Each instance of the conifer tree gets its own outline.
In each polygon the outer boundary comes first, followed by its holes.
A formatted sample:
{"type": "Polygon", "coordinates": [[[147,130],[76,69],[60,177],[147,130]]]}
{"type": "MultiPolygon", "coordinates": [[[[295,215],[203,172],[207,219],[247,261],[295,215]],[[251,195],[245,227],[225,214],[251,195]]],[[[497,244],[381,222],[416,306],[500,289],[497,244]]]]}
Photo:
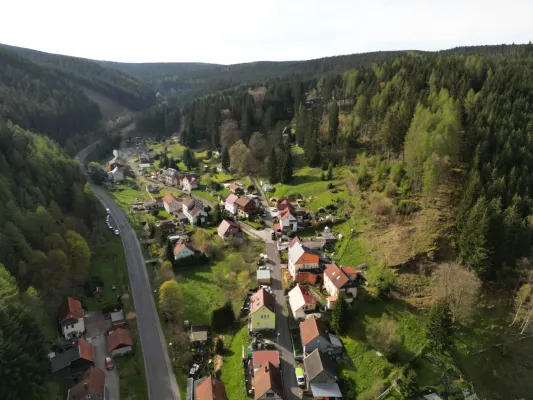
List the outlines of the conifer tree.
{"type": "Polygon", "coordinates": [[[227,147],[225,147],[222,149],[221,158],[221,163],[222,167],[225,171],[229,170],[230,164],[230,159],[229,152],[227,147]]]}
{"type": "Polygon", "coordinates": [[[452,340],[453,327],[451,313],[447,301],[443,299],[438,301],[430,310],[428,318],[427,332],[427,336],[433,348],[439,351],[446,349],[451,344],[452,340]]]}
{"type": "Polygon", "coordinates": [[[269,179],[272,184],[277,183],[279,180],[278,167],[278,162],[276,154],[275,148],[272,148],[268,157],[268,173],[269,179]]]}

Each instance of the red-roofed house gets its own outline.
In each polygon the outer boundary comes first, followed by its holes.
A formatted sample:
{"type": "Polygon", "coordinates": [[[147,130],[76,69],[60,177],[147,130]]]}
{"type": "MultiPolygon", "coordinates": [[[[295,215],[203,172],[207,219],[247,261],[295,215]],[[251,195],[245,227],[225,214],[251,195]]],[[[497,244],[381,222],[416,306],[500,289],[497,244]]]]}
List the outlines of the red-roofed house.
{"type": "Polygon", "coordinates": [[[246,196],[241,196],[241,197],[237,199],[235,203],[236,203],[238,210],[238,216],[242,218],[247,218],[252,214],[256,212],[257,208],[256,202],[251,198],[246,196]]]}
{"type": "Polygon", "coordinates": [[[224,384],[219,380],[210,376],[205,379],[195,388],[195,400],[227,400],[227,397],[224,384]]]}
{"type": "Polygon", "coordinates": [[[338,337],[329,333],[324,323],[318,319],[314,315],[300,323],[300,333],[303,349],[305,354],[311,354],[316,348],[329,354],[329,352],[337,354],[342,353],[343,348],[342,343],[338,337]]]}
{"type": "Polygon", "coordinates": [[[261,330],[272,330],[276,328],[275,319],[275,300],[272,294],[262,288],[250,297],[250,311],[249,330],[253,332],[261,330]]]}
{"type": "Polygon", "coordinates": [[[242,232],[239,226],[233,222],[227,220],[223,220],[217,229],[218,235],[224,240],[229,240],[242,239],[242,232]]]}
{"type": "Polygon", "coordinates": [[[314,296],[311,295],[306,288],[302,287],[300,284],[296,284],[296,285],[288,294],[289,298],[289,302],[293,315],[296,320],[301,319],[305,319],[306,315],[305,312],[314,311],[316,307],[317,302],[314,296]]]}
{"type": "Polygon", "coordinates": [[[170,214],[172,214],[177,211],[181,206],[181,202],[179,198],[179,200],[172,195],[170,194],[166,194],[163,198],[163,205],[165,210],[170,214]]]}
{"type": "Polygon", "coordinates": [[[347,302],[351,302],[357,295],[357,288],[354,281],[353,281],[335,264],[328,264],[324,272],[324,287],[330,296],[338,296],[340,292],[345,294],[347,302]]]}
{"type": "Polygon", "coordinates": [[[345,267],[341,267],[342,271],[353,281],[357,280],[359,277],[359,272],[356,268],[349,266],[343,266],[345,267]]]}
{"type": "Polygon", "coordinates": [[[253,367],[254,372],[258,370],[262,366],[269,362],[275,366],[279,368],[280,362],[280,356],[279,351],[275,350],[265,350],[261,351],[254,351],[252,354],[252,358],[250,362],[253,367]]]}
{"type": "Polygon", "coordinates": [[[226,210],[233,215],[237,214],[238,210],[238,206],[236,202],[239,198],[236,194],[231,194],[226,198],[225,203],[225,210],[226,210]]]}
{"type": "Polygon", "coordinates": [[[190,257],[195,255],[196,251],[196,249],[191,245],[187,243],[182,241],[178,241],[175,246],[174,249],[174,254],[175,260],[178,260],[190,257]]]}
{"type": "Polygon", "coordinates": [[[198,187],[199,183],[199,179],[196,177],[192,175],[186,175],[182,178],[181,182],[181,186],[183,190],[190,193],[190,192],[198,187]]]}
{"type": "Polygon", "coordinates": [[[107,395],[107,390],[105,386],[105,372],[98,368],[90,367],[77,384],[70,389],[69,390],[67,396],[67,400],[104,400],[109,397],[107,395]]]}
{"type": "Polygon", "coordinates": [[[230,184],[228,187],[231,193],[239,194],[243,194],[244,192],[243,188],[240,186],[236,184],[230,184]]]}
{"type": "Polygon", "coordinates": [[[300,270],[310,270],[319,268],[319,256],[313,253],[307,252],[302,245],[303,244],[297,242],[289,249],[288,254],[288,265],[289,271],[292,277],[295,278],[300,270]]]}
{"type": "Polygon", "coordinates": [[[126,354],[132,351],[133,342],[130,331],[122,328],[118,328],[110,333],[109,334],[107,340],[108,352],[113,356],[126,354]]]}
{"type": "Polygon", "coordinates": [[[279,215],[279,219],[282,230],[287,231],[296,231],[298,228],[298,220],[296,216],[293,211],[289,208],[287,208],[282,211],[281,211],[279,215]]]}
{"type": "Polygon", "coordinates": [[[84,311],[80,302],[78,300],[68,297],[58,310],[58,320],[64,337],[68,340],[81,336],[85,332],[84,317],[84,311]]]}
{"type": "Polygon", "coordinates": [[[266,363],[265,365],[261,366],[255,374],[254,379],[254,400],[283,400],[283,390],[280,369],[270,363],[266,363]]]}
{"type": "Polygon", "coordinates": [[[80,376],[89,368],[94,365],[94,353],[92,344],[89,343],[84,340],[79,339],[74,347],[72,347],[65,351],[57,354],[50,359],[52,374],[58,379],[74,379],[80,376]]]}

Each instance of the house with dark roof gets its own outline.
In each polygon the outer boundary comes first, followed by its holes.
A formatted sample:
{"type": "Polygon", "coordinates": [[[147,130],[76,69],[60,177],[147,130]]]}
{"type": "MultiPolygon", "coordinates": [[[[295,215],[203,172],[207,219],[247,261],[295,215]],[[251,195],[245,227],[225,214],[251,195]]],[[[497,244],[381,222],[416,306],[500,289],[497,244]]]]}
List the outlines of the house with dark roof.
{"type": "Polygon", "coordinates": [[[223,220],[217,229],[218,234],[223,240],[227,241],[242,240],[243,238],[243,234],[239,226],[233,222],[227,220],[223,220]]]}
{"type": "Polygon", "coordinates": [[[249,330],[252,332],[263,330],[274,330],[276,326],[275,309],[275,300],[272,294],[267,291],[263,288],[262,288],[250,297],[250,305],[249,330]]]}
{"type": "Polygon", "coordinates": [[[307,389],[311,391],[315,399],[324,399],[322,398],[333,399],[342,398],[342,394],[337,383],[337,366],[330,356],[316,349],[304,359],[304,364],[306,379],[307,389]]]}
{"type": "Polygon", "coordinates": [[[165,220],[160,222],[158,228],[159,230],[164,236],[165,237],[172,234],[176,232],[178,228],[173,220],[165,220]]]}
{"type": "Polygon", "coordinates": [[[183,213],[188,220],[191,225],[199,225],[203,224],[206,220],[208,215],[201,202],[191,197],[183,199],[183,213]]]}
{"type": "Polygon", "coordinates": [[[329,354],[341,354],[343,350],[342,343],[338,337],[329,333],[325,324],[313,315],[300,323],[300,333],[303,349],[305,354],[309,354],[318,349],[329,354]]]}
{"type": "Polygon", "coordinates": [[[77,384],[70,389],[69,390],[67,396],[67,400],[105,400],[108,398],[107,391],[105,384],[105,372],[98,368],[90,367],[77,384]]]}
{"type": "Polygon", "coordinates": [[[58,309],[58,320],[63,335],[65,339],[70,340],[81,336],[85,332],[84,317],[84,311],[82,307],[81,302],[68,296],[65,301],[58,309]]]}
{"type": "Polygon", "coordinates": [[[253,379],[254,393],[254,400],[283,400],[283,390],[280,370],[270,362],[268,362],[261,366],[256,372],[253,379]]]}
{"type": "Polygon", "coordinates": [[[56,355],[50,359],[52,374],[58,379],[66,379],[71,380],[80,377],[88,369],[94,365],[94,353],[92,344],[89,343],[79,338],[76,345],[63,352],[56,355]]]}
{"type": "Polygon", "coordinates": [[[249,218],[253,213],[254,215],[257,211],[257,205],[254,199],[250,197],[246,196],[240,196],[236,201],[238,216],[242,218],[249,218]]]}
{"type": "Polygon", "coordinates": [[[211,376],[209,376],[199,383],[195,388],[195,400],[227,400],[227,397],[225,389],[225,385],[219,380],[211,376]]]}
{"type": "Polygon", "coordinates": [[[107,340],[107,345],[109,353],[114,356],[121,355],[129,353],[133,351],[133,342],[131,334],[129,330],[121,328],[117,328],[117,329],[109,333],[107,340]]]}
{"type": "Polygon", "coordinates": [[[324,272],[324,288],[330,296],[339,296],[340,292],[344,294],[347,302],[352,302],[357,295],[357,289],[356,282],[349,277],[344,271],[335,264],[328,264],[324,272]]]}

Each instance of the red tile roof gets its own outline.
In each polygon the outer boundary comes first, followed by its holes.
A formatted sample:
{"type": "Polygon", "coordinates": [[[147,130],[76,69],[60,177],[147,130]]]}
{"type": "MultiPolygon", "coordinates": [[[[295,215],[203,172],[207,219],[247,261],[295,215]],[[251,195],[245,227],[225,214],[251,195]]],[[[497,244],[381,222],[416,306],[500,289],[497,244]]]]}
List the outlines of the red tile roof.
{"type": "Polygon", "coordinates": [[[98,368],[90,367],[77,384],[69,390],[68,400],[84,400],[88,398],[93,399],[103,400],[105,395],[105,372],[98,368]]]}
{"type": "Polygon", "coordinates": [[[83,318],[84,312],[80,301],[74,299],[68,296],[64,303],[59,307],[58,312],[58,319],[60,324],[70,319],[79,319],[83,318]]]}
{"type": "Polygon", "coordinates": [[[87,342],[83,339],[79,339],[77,343],[80,357],[86,360],[94,362],[94,353],[92,344],[87,342]]]}
{"type": "Polygon", "coordinates": [[[347,274],[352,275],[358,274],[359,272],[356,268],[349,266],[344,266],[346,267],[342,267],[342,271],[346,273],[347,274]]]}
{"type": "Polygon", "coordinates": [[[240,229],[238,225],[231,221],[225,220],[223,220],[219,226],[217,230],[218,233],[222,235],[225,235],[228,230],[228,229],[232,228],[237,231],[241,230],[240,229]]]}
{"type": "Polygon", "coordinates": [[[178,199],[174,197],[174,196],[170,194],[165,194],[167,195],[163,196],[163,202],[167,204],[170,204],[174,202],[174,201],[178,201],[178,199]]]}
{"type": "Polygon", "coordinates": [[[297,264],[318,264],[319,262],[319,256],[315,254],[309,253],[303,253],[301,257],[294,263],[297,264]]]}
{"type": "Polygon", "coordinates": [[[226,198],[225,202],[228,204],[235,204],[239,197],[234,194],[231,194],[226,198]]]}
{"type": "Polygon", "coordinates": [[[227,397],[224,384],[219,380],[210,376],[197,386],[195,390],[196,394],[196,400],[227,400],[227,397]]]}
{"type": "Polygon", "coordinates": [[[238,198],[235,203],[240,207],[244,208],[248,206],[250,203],[254,204],[254,202],[252,198],[246,196],[242,196],[238,198]]]}
{"type": "Polygon", "coordinates": [[[108,352],[112,353],[111,352],[119,348],[133,345],[132,337],[130,331],[122,328],[118,328],[112,332],[108,336],[107,342],[108,348],[108,352]]]}
{"type": "Polygon", "coordinates": [[[262,307],[265,306],[271,310],[271,311],[275,312],[275,300],[272,294],[268,292],[263,288],[251,296],[250,301],[251,309],[250,307],[250,312],[253,313],[262,307]]]}
{"type": "Polygon", "coordinates": [[[344,285],[350,281],[349,277],[335,264],[328,264],[323,274],[329,278],[329,279],[337,289],[341,289],[344,285]]]}
{"type": "Polygon", "coordinates": [[[281,378],[281,374],[278,368],[271,363],[266,364],[261,366],[255,374],[254,379],[254,396],[255,400],[261,399],[267,392],[271,390],[281,397],[283,396],[282,383],[281,378]]]}
{"type": "Polygon", "coordinates": [[[255,367],[263,365],[270,361],[274,366],[279,367],[280,363],[280,358],[279,351],[275,350],[269,350],[265,351],[256,351],[252,353],[252,362],[255,367]]]}
{"type": "Polygon", "coordinates": [[[178,255],[179,254],[186,248],[187,248],[193,252],[197,251],[196,250],[193,246],[189,244],[182,241],[178,241],[175,246],[174,249],[174,255],[178,255]]]}
{"type": "Polygon", "coordinates": [[[312,316],[301,323],[300,324],[300,332],[301,338],[303,345],[307,345],[309,343],[314,339],[319,336],[326,339],[328,338],[326,328],[323,323],[314,316],[312,316]]]}

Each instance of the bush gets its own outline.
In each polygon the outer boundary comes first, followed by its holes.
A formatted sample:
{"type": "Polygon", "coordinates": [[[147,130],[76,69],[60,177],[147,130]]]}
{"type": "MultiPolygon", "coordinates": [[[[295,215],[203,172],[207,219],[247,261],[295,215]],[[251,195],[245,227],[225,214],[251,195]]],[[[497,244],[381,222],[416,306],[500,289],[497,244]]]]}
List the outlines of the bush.
{"type": "Polygon", "coordinates": [[[396,214],[396,209],[392,203],[391,200],[385,197],[379,193],[373,193],[369,199],[372,211],[375,216],[388,216],[391,220],[396,214]]]}
{"type": "Polygon", "coordinates": [[[421,208],[418,204],[412,201],[406,200],[400,200],[398,204],[397,209],[398,213],[402,214],[403,215],[409,215],[420,210],[421,208]]]}
{"type": "Polygon", "coordinates": [[[390,359],[395,357],[399,350],[401,341],[401,337],[399,333],[396,321],[390,315],[383,314],[380,319],[367,326],[366,333],[369,341],[375,349],[390,359]]]}
{"type": "Polygon", "coordinates": [[[397,195],[398,189],[395,183],[391,182],[387,182],[387,183],[384,190],[385,195],[390,198],[394,197],[397,195]]]}
{"type": "Polygon", "coordinates": [[[328,184],[328,189],[330,189],[330,190],[334,188],[334,186],[331,182],[329,183],[328,184]]]}
{"type": "Polygon", "coordinates": [[[207,159],[211,159],[212,157],[212,150],[208,150],[206,153],[206,157],[207,159]]]}

